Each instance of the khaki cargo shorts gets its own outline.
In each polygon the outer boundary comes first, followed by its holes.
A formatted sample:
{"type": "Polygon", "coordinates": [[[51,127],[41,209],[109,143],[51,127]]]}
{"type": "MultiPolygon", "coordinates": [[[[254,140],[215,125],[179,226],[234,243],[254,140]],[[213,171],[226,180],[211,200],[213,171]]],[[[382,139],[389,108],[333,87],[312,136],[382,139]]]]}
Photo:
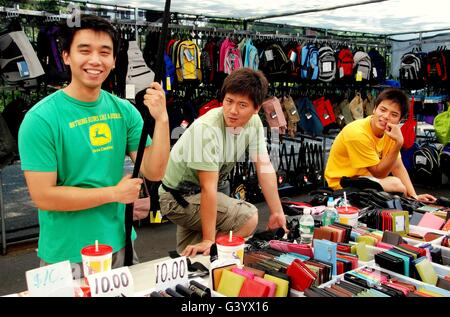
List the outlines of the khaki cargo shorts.
{"type": "MultiPolygon", "coordinates": [[[[170,192],[166,192],[160,195],[160,208],[162,215],[167,217],[171,221],[177,225],[177,252],[181,253],[187,245],[198,243],[202,241],[202,230],[200,216],[200,193],[193,195],[184,197],[189,203],[188,207],[184,208],[178,204],[170,192]]],[[[228,233],[230,230],[237,231],[257,212],[257,208],[253,205],[247,202],[230,197],[218,191],[217,196],[217,215],[216,232],[223,232],[228,233]]]]}

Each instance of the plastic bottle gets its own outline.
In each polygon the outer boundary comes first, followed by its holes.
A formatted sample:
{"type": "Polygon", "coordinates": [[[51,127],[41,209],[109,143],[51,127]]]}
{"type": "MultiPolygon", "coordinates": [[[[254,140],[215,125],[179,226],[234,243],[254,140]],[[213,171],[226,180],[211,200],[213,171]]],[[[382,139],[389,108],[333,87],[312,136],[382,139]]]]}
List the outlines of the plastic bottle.
{"type": "Polygon", "coordinates": [[[338,213],[336,209],[334,207],[334,202],[333,197],[329,197],[327,204],[327,207],[324,211],[322,217],[322,224],[323,226],[327,226],[332,224],[338,220],[338,213]]]}
{"type": "Polygon", "coordinates": [[[300,219],[300,243],[303,244],[308,244],[312,242],[314,227],[314,219],[311,214],[311,210],[309,208],[305,208],[303,211],[303,215],[300,219]]]}

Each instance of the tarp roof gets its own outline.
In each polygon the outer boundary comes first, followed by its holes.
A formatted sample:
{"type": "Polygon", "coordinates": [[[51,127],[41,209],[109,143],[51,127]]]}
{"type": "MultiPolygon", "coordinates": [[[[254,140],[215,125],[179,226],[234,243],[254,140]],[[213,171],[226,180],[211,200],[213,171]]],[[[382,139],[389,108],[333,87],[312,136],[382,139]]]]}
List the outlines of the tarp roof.
{"type": "MultiPolygon", "coordinates": [[[[387,0],[387,1],[312,13],[267,19],[262,21],[268,22],[310,27],[379,34],[388,34],[404,32],[416,32],[432,30],[450,29],[450,2],[443,0],[387,0]]],[[[295,12],[305,10],[327,8],[348,4],[367,2],[367,0],[318,0],[310,1],[288,0],[277,0],[273,1],[255,0],[245,1],[239,0],[171,0],[171,11],[175,12],[218,17],[246,19],[274,14],[295,12]]],[[[165,0],[95,0],[94,3],[101,3],[134,7],[145,9],[164,10],[165,0]]],[[[407,38],[418,37],[418,34],[409,34],[407,38]]]]}

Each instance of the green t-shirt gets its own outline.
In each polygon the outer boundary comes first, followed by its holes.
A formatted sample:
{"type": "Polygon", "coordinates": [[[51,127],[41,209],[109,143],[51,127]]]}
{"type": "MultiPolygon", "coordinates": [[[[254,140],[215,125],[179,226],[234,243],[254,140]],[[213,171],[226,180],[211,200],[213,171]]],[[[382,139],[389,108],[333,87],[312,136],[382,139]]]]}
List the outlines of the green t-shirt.
{"type": "MultiPolygon", "coordinates": [[[[218,108],[210,110],[207,114],[194,121],[190,127],[186,130],[172,148],[166,172],[163,181],[165,185],[173,189],[182,190],[187,186],[199,185],[198,170],[207,171],[215,171],[219,172],[219,183],[225,179],[238,161],[245,159],[245,151],[248,148],[250,154],[254,153],[259,154],[267,154],[267,150],[263,125],[258,115],[253,115],[249,121],[238,134],[233,134],[229,128],[226,128],[223,113],[223,108],[218,108]]],[[[161,186],[160,193],[164,192],[161,186]]]]}
{"type": "MultiPolygon", "coordinates": [[[[137,150],[144,121],[135,107],[127,101],[116,97],[102,90],[96,102],[82,102],[68,96],[62,89],[43,99],[28,111],[20,127],[19,134],[19,148],[22,171],[57,172],[57,185],[87,188],[99,188],[117,185],[123,176],[125,154],[137,150]]],[[[80,250],[85,246],[93,244],[97,239],[99,243],[112,246],[114,253],[125,246],[124,212],[126,205],[119,203],[110,203],[93,208],[74,212],[39,210],[40,236],[38,246],[38,256],[46,262],[51,263],[67,260],[74,262],[81,262],[80,250]]],[[[137,238],[133,229],[132,238],[137,238]]],[[[152,142],[148,137],[147,146],[152,142]]]]}

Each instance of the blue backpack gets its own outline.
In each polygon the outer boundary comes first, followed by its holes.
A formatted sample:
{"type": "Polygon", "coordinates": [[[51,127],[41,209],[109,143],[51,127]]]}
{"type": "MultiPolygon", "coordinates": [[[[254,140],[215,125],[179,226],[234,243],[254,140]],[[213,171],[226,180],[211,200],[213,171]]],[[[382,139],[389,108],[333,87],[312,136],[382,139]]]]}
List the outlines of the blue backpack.
{"type": "Polygon", "coordinates": [[[163,81],[163,87],[166,92],[173,89],[173,85],[175,80],[175,67],[170,57],[164,52],[164,56],[165,74],[165,78],[163,81]],[[170,80],[170,88],[169,90],[167,86],[168,80],[167,78],[171,79],[170,80]]]}
{"type": "Polygon", "coordinates": [[[302,48],[301,73],[301,78],[311,80],[317,80],[319,73],[319,62],[318,55],[319,57],[319,52],[316,46],[312,44],[308,44],[302,48]]]}
{"type": "Polygon", "coordinates": [[[298,128],[305,133],[313,136],[317,135],[321,135],[323,130],[323,126],[312,102],[307,98],[300,98],[296,103],[297,110],[300,116],[300,120],[298,124],[298,128]]]}
{"type": "Polygon", "coordinates": [[[401,155],[402,161],[407,171],[410,172],[414,171],[414,153],[421,147],[416,143],[414,143],[410,148],[406,149],[402,148],[401,151],[401,155]]]}

